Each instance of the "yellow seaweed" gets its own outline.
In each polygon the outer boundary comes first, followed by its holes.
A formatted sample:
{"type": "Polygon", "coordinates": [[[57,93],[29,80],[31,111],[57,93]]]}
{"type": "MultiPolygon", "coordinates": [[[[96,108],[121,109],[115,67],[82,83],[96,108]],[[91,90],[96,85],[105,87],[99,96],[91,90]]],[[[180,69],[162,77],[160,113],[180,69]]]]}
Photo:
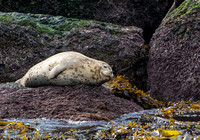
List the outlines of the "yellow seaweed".
{"type": "Polygon", "coordinates": [[[182,135],[183,133],[183,132],[176,130],[160,130],[159,133],[161,137],[173,137],[178,135],[182,135]]]}

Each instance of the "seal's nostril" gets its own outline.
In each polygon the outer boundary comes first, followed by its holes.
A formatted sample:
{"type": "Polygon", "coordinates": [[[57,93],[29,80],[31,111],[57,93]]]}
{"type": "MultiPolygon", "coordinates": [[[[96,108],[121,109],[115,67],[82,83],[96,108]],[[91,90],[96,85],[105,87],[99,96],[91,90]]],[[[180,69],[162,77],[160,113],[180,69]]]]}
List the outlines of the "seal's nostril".
{"type": "Polygon", "coordinates": [[[111,78],[115,77],[114,76],[112,72],[111,73],[111,78]]]}

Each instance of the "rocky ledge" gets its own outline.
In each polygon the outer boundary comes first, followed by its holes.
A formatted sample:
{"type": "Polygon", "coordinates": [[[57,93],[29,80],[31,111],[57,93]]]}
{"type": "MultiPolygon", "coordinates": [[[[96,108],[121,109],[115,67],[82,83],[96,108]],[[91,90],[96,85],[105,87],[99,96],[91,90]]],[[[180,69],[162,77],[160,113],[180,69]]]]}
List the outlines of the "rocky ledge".
{"type": "Polygon", "coordinates": [[[0,87],[0,118],[44,118],[42,117],[49,118],[54,118],[76,120],[74,121],[83,120],[104,120],[108,121],[119,117],[124,114],[143,110],[144,109],[135,103],[128,100],[117,97],[111,93],[109,89],[108,89],[103,86],[95,87],[83,85],[62,87],[56,86],[47,86],[35,88],[30,88],[12,87],[8,85],[16,85],[9,82],[9,84],[2,84],[0,87]]]}

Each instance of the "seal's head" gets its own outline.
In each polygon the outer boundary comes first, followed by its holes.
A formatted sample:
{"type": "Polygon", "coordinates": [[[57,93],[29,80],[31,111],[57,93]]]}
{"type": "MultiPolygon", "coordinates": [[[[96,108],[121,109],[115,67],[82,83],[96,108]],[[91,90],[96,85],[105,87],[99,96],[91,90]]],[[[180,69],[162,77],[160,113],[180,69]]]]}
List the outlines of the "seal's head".
{"type": "Polygon", "coordinates": [[[100,76],[104,79],[108,80],[108,81],[112,79],[114,77],[112,69],[107,63],[103,62],[100,64],[100,76]]]}

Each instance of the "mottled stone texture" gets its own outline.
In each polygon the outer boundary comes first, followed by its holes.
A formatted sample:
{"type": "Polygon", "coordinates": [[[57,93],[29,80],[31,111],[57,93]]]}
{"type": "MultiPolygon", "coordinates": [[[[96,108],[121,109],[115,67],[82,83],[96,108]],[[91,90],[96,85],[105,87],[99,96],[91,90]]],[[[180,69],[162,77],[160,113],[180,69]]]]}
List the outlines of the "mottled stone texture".
{"type": "Polygon", "coordinates": [[[174,100],[172,101],[187,100],[193,97],[193,100],[200,100],[200,3],[196,1],[192,0],[188,0],[179,6],[176,10],[171,13],[165,18],[160,26],[156,31],[151,41],[150,46],[151,46],[149,56],[150,56],[148,66],[148,86],[150,90],[152,96],[161,99],[174,100]]]}
{"type": "Polygon", "coordinates": [[[117,97],[111,93],[108,89],[102,86],[96,87],[82,85],[76,86],[63,87],[55,86],[47,86],[36,88],[21,89],[19,88],[10,87],[7,85],[4,86],[2,84],[0,87],[0,118],[49,118],[68,119],[77,121],[80,120],[104,120],[109,121],[117,118],[124,114],[144,110],[140,106],[135,103],[128,100],[117,97]]]}
{"type": "Polygon", "coordinates": [[[14,81],[20,77],[27,72],[28,69],[35,63],[40,61],[46,57],[49,53],[47,50],[47,46],[45,46],[45,44],[41,42],[39,35],[36,31],[37,30],[30,29],[26,27],[17,26],[17,25],[10,23],[8,23],[0,22],[0,74],[0,82],[3,82],[14,81]]]}

